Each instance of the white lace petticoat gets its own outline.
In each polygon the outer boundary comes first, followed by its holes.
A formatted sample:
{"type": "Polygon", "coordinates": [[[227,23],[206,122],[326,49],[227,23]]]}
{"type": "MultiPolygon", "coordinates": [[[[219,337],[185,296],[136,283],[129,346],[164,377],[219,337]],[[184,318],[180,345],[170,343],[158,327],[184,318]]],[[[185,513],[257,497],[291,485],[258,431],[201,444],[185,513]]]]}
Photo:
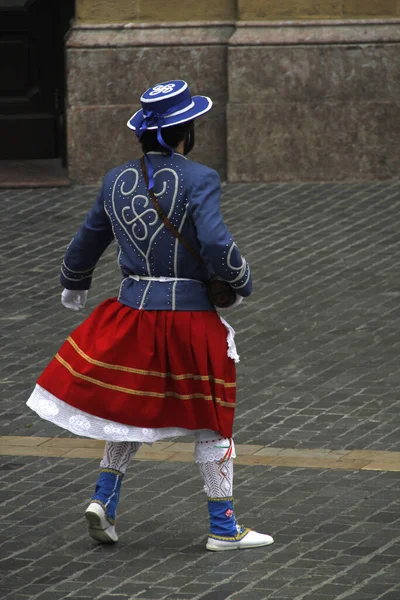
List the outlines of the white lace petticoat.
{"type": "MultiPolygon", "coordinates": [[[[142,428],[123,424],[92,415],[69,405],[37,384],[26,404],[41,417],[74,434],[83,437],[106,441],[120,442],[124,441],[139,442],[151,444],[159,440],[190,435],[195,437],[196,441],[203,442],[200,449],[196,449],[197,454],[201,453],[201,462],[211,461],[222,458],[226,451],[225,447],[206,443],[213,441],[217,442],[223,440],[218,432],[206,429],[192,430],[178,427],[154,428],[142,428]]],[[[232,458],[236,457],[233,446],[232,458]]],[[[196,455],[196,463],[200,460],[196,455]]]]}

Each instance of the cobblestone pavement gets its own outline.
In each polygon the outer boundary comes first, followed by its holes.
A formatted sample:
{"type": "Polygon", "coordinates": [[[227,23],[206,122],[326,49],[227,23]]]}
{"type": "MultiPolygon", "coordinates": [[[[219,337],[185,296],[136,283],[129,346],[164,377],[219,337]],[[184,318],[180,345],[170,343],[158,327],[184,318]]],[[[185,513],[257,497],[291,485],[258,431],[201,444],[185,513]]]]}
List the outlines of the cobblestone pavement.
{"type": "MultiPolygon", "coordinates": [[[[135,460],[126,477],[118,524],[121,540],[115,547],[99,547],[87,536],[82,514],[95,483],[98,460],[21,456],[0,456],[1,540],[0,551],[1,597],[5,600],[111,599],[176,600],[400,600],[400,561],[399,472],[237,465],[235,480],[236,505],[240,520],[249,526],[272,533],[277,541],[272,547],[250,551],[215,554],[204,551],[207,523],[205,499],[194,464],[135,460]]],[[[238,403],[235,440],[242,444],[258,444],[276,448],[400,451],[399,383],[400,307],[400,232],[400,182],[380,184],[342,185],[225,185],[223,207],[226,220],[253,269],[256,293],[238,309],[226,315],[237,330],[241,362],[238,369],[238,403]]],[[[58,271],[63,251],[94,199],[95,189],[84,187],[66,189],[0,190],[2,236],[0,242],[2,292],[0,296],[1,345],[0,350],[0,436],[72,436],[40,420],[24,406],[36,378],[67,335],[101,300],[117,293],[119,280],[113,248],[108,251],[99,265],[85,315],[62,310],[59,301],[58,271]]]]}

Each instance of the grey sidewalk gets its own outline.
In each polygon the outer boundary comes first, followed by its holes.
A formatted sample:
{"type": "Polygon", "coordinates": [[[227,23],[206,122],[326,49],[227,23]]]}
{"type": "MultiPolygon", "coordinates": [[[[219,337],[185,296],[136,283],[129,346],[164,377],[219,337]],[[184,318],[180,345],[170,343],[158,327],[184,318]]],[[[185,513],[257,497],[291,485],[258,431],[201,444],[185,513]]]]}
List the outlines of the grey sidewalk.
{"type": "MultiPolygon", "coordinates": [[[[87,537],[82,515],[96,478],[97,461],[0,456],[1,496],[3,503],[0,559],[1,586],[6,600],[70,598],[212,600],[400,600],[400,562],[399,473],[237,466],[236,502],[240,520],[246,525],[273,533],[277,542],[271,548],[215,555],[203,550],[207,527],[205,500],[195,468],[191,464],[134,462],[126,479],[119,520],[120,544],[111,548],[98,547],[87,537]]],[[[392,451],[400,449],[399,385],[400,307],[400,183],[352,185],[232,185],[224,187],[223,212],[240,248],[252,265],[255,281],[255,295],[226,317],[236,328],[241,361],[238,367],[238,401],[235,441],[291,448],[370,449],[392,451]]],[[[0,190],[2,212],[0,321],[1,325],[0,435],[70,436],[39,419],[24,406],[36,378],[69,333],[87,314],[64,311],[59,302],[58,272],[62,254],[97,192],[86,187],[48,190],[0,190]]],[[[119,276],[113,247],[100,262],[90,294],[89,309],[118,291],[119,276]]]]}
{"type": "Polygon", "coordinates": [[[118,600],[138,599],[147,600],[343,600],[397,600],[400,596],[399,570],[400,538],[400,520],[398,510],[400,484],[398,473],[362,472],[261,467],[237,467],[235,481],[236,508],[241,522],[274,535],[276,542],[272,547],[224,553],[210,553],[205,550],[207,518],[205,497],[196,467],[192,464],[133,462],[124,482],[118,521],[120,543],[111,547],[99,546],[88,537],[83,515],[96,480],[98,461],[19,457],[12,460],[0,456],[0,475],[8,485],[1,495],[6,502],[2,516],[1,572],[4,577],[1,586],[4,600],[56,600],[64,598],[118,600]]]}

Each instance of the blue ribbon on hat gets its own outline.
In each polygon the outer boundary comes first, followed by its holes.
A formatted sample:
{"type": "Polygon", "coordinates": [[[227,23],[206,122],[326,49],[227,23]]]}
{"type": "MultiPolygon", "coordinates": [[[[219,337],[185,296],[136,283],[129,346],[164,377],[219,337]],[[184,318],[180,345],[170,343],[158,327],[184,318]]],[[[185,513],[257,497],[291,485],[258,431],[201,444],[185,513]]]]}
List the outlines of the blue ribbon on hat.
{"type": "MultiPolygon", "coordinates": [[[[174,150],[170,145],[166,144],[162,137],[161,131],[162,125],[164,121],[164,115],[162,115],[153,111],[149,111],[143,119],[142,123],[139,129],[139,139],[141,138],[147,129],[151,126],[157,125],[157,139],[160,145],[170,152],[172,157],[174,155],[174,150]]],[[[154,170],[150,159],[146,153],[144,154],[148,175],[148,181],[149,179],[148,188],[149,190],[153,189],[155,184],[154,179],[154,170]]]]}
{"type": "MultiPolygon", "coordinates": [[[[143,109],[143,118],[140,126],[138,129],[138,137],[140,139],[148,128],[151,127],[157,126],[157,139],[160,145],[170,152],[172,157],[174,156],[174,149],[163,141],[161,130],[166,117],[184,108],[187,108],[190,104],[186,98],[184,101],[171,107],[162,113],[154,111],[143,109]]],[[[144,158],[145,158],[149,181],[148,188],[150,190],[154,188],[154,172],[150,158],[149,158],[145,152],[144,158]]]]}
{"type": "MultiPolygon", "coordinates": [[[[148,128],[152,126],[157,125],[157,139],[160,145],[170,152],[172,157],[174,154],[174,150],[170,145],[166,144],[162,137],[161,130],[162,126],[164,122],[164,115],[153,111],[148,111],[144,117],[138,131],[139,133],[139,140],[148,128]]],[[[153,189],[155,184],[154,179],[154,170],[150,159],[145,152],[144,156],[148,173],[148,181],[149,179],[148,188],[149,190],[153,189]]]]}

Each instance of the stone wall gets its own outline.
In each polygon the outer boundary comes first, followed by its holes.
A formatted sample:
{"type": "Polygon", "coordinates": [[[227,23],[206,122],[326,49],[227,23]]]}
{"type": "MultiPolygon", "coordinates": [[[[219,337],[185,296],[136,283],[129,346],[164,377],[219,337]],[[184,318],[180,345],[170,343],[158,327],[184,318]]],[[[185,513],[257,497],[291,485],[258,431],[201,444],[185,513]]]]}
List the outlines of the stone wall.
{"type": "Polygon", "coordinates": [[[314,22],[302,25],[248,25],[239,27],[229,42],[228,69],[228,181],[351,181],[399,178],[400,170],[400,41],[400,24],[333,23],[329,25],[314,22]]]}
{"type": "Polygon", "coordinates": [[[76,0],[77,21],[81,23],[104,24],[139,22],[144,23],[210,21],[221,21],[232,20],[253,21],[329,19],[344,19],[393,18],[400,17],[400,4],[398,0],[200,0],[76,0]]]}
{"type": "Polygon", "coordinates": [[[68,129],[69,169],[71,180],[82,183],[90,183],[99,179],[109,169],[138,155],[140,149],[136,140],[136,134],[126,127],[126,122],[140,106],[139,99],[144,90],[160,81],[180,78],[189,82],[192,95],[199,93],[212,97],[214,104],[213,109],[207,116],[197,122],[196,147],[192,157],[209,165],[219,171],[224,180],[227,175],[226,140],[227,72],[227,43],[234,30],[233,25],[207,24],[203,26],[112,27],[102,27],[74,28],[68,42],[68,129]]]}
{"type": "Polygon", "coordinates": [[[77,18],[67,41],[68,85],[68,144],[70,177],[73,182],[89,183],[98,182],[108,169],[138,155],[136,135],[125,127],[126,121],[138,107],[141,93],[156,82],[174,78],[187,79],[192,92],[210,96],[214,102],[214,109],[197,123],[197,143],[192,157],[219,170],[222,178],[231,181],[344,181],[398,178],[400,163],[399,135],[400,39],[400,0],[267,0],[190,0],[183,2],[153,0],[77,0],[77,18]]]}
{"type": "Polygon", "coordinates": [[[342,20],[351,19],[386,18],[400,17],[400,3],[396,0],[238,0],[238,19],[246,21],[296,20],[327,19],[338,19],[342,20]]]}

